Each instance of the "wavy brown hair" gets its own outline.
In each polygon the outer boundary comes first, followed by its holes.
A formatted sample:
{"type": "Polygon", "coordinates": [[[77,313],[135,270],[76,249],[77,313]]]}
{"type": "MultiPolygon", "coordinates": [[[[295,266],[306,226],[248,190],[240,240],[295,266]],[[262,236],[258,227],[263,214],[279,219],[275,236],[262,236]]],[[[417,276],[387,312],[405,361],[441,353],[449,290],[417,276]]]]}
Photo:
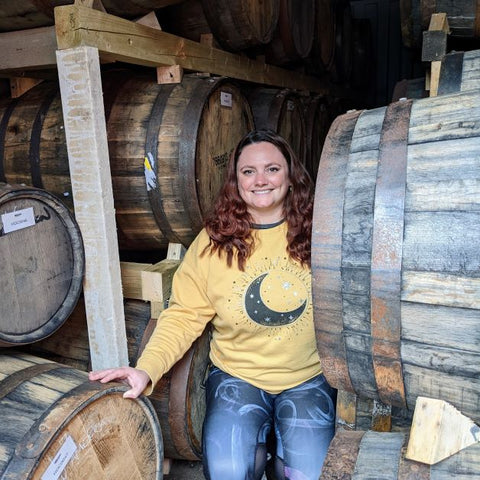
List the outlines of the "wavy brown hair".
{"type": "Polygon", "coordinates": [[[246,204],[238,192],[237,165],[239,157],[245,147],[254,143],[269,142],[278,148],[287,161],[289,179],[292,186],[288,192],[284,204],[284,216],[288,225],[287,242],[287,251],[290,257],[305,265],[310,265],[313,200],[313,183],[308,173],[284,138],[271,130],[254,130],[243,137],[231,155],[227,168],[225,180],[210,214],[205,221],[205,227],[210,237],[210,243],[202,254],[208,251],[226,254],[227,264],[231,266],[235,255],[240,270],[244,270],[246,261],[252,253],[255,244],[252,229],[253,220],[248,212],[246,204]]]}

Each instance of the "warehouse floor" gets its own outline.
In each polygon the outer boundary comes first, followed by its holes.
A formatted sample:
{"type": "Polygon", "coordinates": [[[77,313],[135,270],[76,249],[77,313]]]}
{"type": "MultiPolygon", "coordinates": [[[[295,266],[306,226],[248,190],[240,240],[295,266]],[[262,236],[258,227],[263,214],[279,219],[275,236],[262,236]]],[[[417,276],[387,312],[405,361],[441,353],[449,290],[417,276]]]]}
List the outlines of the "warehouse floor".
{"type": "Polygon", "coordinates": [[[164,475],[164,480],[205,480],[203,473],[202,464],[199,460],[198,462],[179,460],[173,460],[171,466],[170,471],[168,475],[164,475]]]}

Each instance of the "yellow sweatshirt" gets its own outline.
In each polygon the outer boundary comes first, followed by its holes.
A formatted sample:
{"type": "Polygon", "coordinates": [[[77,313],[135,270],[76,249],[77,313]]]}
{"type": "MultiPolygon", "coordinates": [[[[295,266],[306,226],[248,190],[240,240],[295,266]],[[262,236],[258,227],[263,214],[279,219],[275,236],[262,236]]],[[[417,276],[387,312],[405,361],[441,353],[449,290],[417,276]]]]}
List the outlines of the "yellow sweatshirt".
{"type": "Polygon", "coordinates": [[[152,386],[181,358],[196,338],[200,336],[208,322],[212,321],[212,337],[210,347],[210,358],[213,364],[228,373],[244,380],[270,393],[277,393],[300,384],[321,372],[320,359],[317,351],[313,320],[310,270],[291,260],[286,251],[287,224],[283,223],[272,227],[255,229],[255,251],[248,260],[244,273],[238,269],[235,258],[231,267],[227,267],[225,256],[219,257],[218,253],[199,256],[210,240],[204,229],[191,245],[174,277],[169,307],[161,314],[155,330],[137,364],[137,368],[146,371],[152,380],[152,386]]]}

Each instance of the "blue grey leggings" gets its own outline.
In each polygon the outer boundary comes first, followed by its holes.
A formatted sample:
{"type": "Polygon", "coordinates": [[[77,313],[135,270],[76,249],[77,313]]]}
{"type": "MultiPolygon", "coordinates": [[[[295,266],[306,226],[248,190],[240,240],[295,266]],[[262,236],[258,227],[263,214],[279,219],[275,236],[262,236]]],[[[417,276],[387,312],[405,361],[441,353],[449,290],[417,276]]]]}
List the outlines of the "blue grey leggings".
{"type": "Polygon", "coordinates": [[[207,380],[207,411],[203,429],[203,457],[204,473],[207,480],[256,480],[261,478],[267,462],[267,437],[273,425],[276,439],[275,475],[278,480],[318,480],[329,444],[334,434],[335,410],[335,392],[321,374],[295,387],[284,391],[279,394],[270,394],[242,380],[231,376],[214,366],[207,380]]]}

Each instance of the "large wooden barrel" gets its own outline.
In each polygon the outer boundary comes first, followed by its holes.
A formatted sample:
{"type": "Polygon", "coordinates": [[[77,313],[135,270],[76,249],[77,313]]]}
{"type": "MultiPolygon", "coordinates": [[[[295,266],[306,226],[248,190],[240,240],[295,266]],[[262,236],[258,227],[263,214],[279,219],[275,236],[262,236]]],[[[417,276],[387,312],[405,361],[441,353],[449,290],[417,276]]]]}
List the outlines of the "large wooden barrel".
{"type": "Polygon", "coordinates": [[[300,160],[305,163],[306,147],[306,138],[305,115],[303,106],[299,96],[293,90],[259,87],[252,90],[247,97],[253,112],[255,127],[258,129],[270,129],[282,135],[290,144],[300,160]]]}
{"type": "Polygon", "coordinates": [[[400,9],[402,36],[404,45],[411,48],[422,47],[422,32],[428,29],[432,14],[437,13],[446,13],[451,35],[453,37],[469,38],[480,37],[480,9],[477,1],[465,0],[436,0],[432,1],[416,0],[400,0],[400,9]]]}
{"type": "Polygon", "coordinates": [[[270,43],[279,18],[281,0],[266,0],[259,2],[255,0],[201,0],[207,21],[216,39],[224,49],[232,51],[238,51],[270,43]]]}
{"type": "Polygon", "coordinates": [[[0,478],[12,480],[68,478],[74,480],[96,479],[153,480],[162,478],[163,453],[161,432],[156,415],[149,401],[143,397],[133,400],[124,400],[121,395],[128,389],[124,384],[90,382],[86,373],[63,365],[23,353],[12,352],[0,354],[0,420],[2,427],[2,434],[0,438],[0,478]]]}
{"type": "MultiPolygon", "coordinates": [[[[209,333],[207,330],[192,346],[187,352],[159,382],[149,398],[158,416],[163,436],[163,446],[166,457],[189,460],[199,460],[202,452],[201,434],[206,407],[204,381],[209,361],[209,333]]],[[[32,345],[28,345],[24,350],[35,355],[55,361],[86,371],[90,370],[90,361],[89,344],[85,308],[83,302],[79,301],[78,305],[64,326],[51,336],[32,345]]],[[[131,299],[124,301],[125,322],[128,346],[128,353],[130,364],[135,365],[138,358],[156,325],[156,320],[150,318],[150,303],[131,299]]]]}
{"type": "Polygon", "coordinates": [[[480,465],[478,461],[480,454],[480,443],[475,444],[436,464],[429,465],[404,458],[408,441],[408,434],[400,432],[349,431],[338,429],[331,443],[321,473],[320,480],[345,480],[364,479],[387,480],[419,480],[424,479],[435,480],[468,479],[480,478],[480,465]]]}
{"type": "Polygon", "coordinates": [[[308,58],[312,50],[313,44],[315,25],[315,0],[304,0],[300,1],[290,0],[280,0],[278,23],[271,42],[266,47],[265,52],[267,63],[281,66],[298,63],[308,58]]]}
{"type": "Polygon", "coordinates": [[[17,185],[0,184],[0,347],[32,343],[50,335],[64,323],[74,308],[81,292],[85,263],[83,244],[79,228],[75,220],[65,205],[53,195],[43,190],[17,185]]]}
{"type": "Polygon", "coordinates": [[[312,260],[314,315],[317,341],[325,375],[332,386],[392,405],[414,407],[416,398],[421,395],[445,400],[453,404],[467,416],[480,421],[480,351],[478,345],[480,330],[480,154],[480,94],[478,90],[451,95],[396,102],[385,107],[364,111],[354,111],[340,116],[334,121],[325,141],[316,182],[312,243],[312,260]]]}
{"type": "MultiPolygon", "coordinates": [[[[241,137],[253,128],[253,117],[247,101],[236,85],[225,79],[203,79],[186,76],[180,84],[160,85],[148,77],[133,76],[127,73],[110,72],[105,74],[104,89],[108,141],[114,201],[120,248],[142,250],[167,248],[169,242],[181,243],[187,246],[201,229],[204,216],[210,207],[221,186],[228,158],[241,137]]],[[[23,183],[43,188],[66,200],[71,199],[71,186],[60,96],[57,83],[43,82],[17,99],[5,99],[0,102],[0,179],[12,183],[23,183]]]]}
{"type": "MultiPolygon", "coordinates": [[[[21,30],[52,25],[54,25],[54,8],[63,5],[73,4],[74,0],[23,0],[13,2],[5,1],[1,3],[0,10],[0,31],[4,32],[6,31],[21,30]]],[[[121,17],[132,18],[141,16],[147,14],[153,10],[165,7],[182,1],[184,0],[123,0],[120,2],[113,0],[102,0],[102,3],[108,13],[121,17]]]]}

